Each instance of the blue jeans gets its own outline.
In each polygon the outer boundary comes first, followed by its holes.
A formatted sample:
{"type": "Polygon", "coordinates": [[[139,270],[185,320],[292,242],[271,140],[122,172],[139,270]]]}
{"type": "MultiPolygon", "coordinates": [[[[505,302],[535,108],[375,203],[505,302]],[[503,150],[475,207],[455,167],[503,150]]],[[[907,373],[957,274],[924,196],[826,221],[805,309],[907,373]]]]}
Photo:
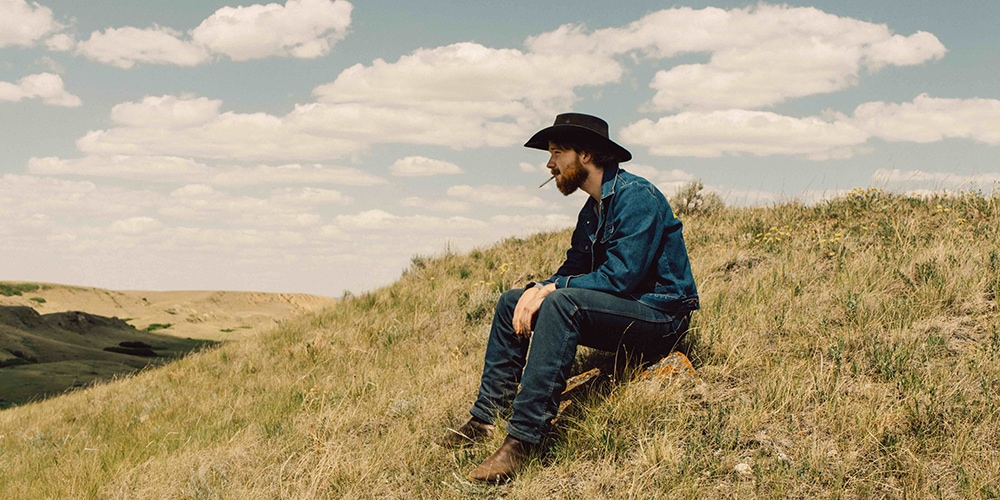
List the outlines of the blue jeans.
{"type": "Polygon", "coordinates": [[[512,411],[507,427],[508,434],[522,442],[537,444],[549,429],[551,420],[555,417],[560,399],[579,345],[615,352],[621,349],[652,359],[669,353],[687,329],[689,314],[673,316],[635,301],[588,289],[567,288],[554,290],[543,301],[530,339],[520,338],[515,335],[512,323],[514,310],[523,290],[510,290],[503,294],[498,302],[487,347],[478,397],[470,412],[474,417],[492,424],[498,414],[510,407],[512,411]]]}

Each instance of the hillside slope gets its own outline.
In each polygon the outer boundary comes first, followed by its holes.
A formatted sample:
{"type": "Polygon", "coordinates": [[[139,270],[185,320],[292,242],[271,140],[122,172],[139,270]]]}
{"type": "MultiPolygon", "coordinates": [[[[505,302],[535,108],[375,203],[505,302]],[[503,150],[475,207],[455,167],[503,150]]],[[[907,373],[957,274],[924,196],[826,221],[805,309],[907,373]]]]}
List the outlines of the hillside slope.
{"type": "MultiPolygon", "coordinates": [[[[1000,290],[1000,201],[975,195],[918,199],[859,189],[837,200],[812,207],[789,204],[763,209],[730,209],[685,218],[685,232],[703,301],[684,346],[700,372],[701,382],[616,381],[583,400],[559,425],[549,448],[510,485],[470,485],[462,477],[497,447],[502,438],[465,450],[444,450],[433,444],[445,427],[460,424],[474,396],[493,304],[502,290],[550,273],[561,259],[569,232],[513,240],[469,254],[414,259],[410,270],[394,285],[349,299],[319,315],[313,315],[130,378],[0,413],[0,496],[7,498],[656,498],[830,498],[985,498],[1000,495],[1000,322],[996,305],[1000,290]]],[[[601,358],[586,350],[577,357],[581,370],[601,358]]]]}
{"type": "Polygon", "coordinates": [[[0,305],[25,306],[33,307],[42,314],[69,311],[82,311],[101,316],[122,318],[138,329],[146,329],[155,324],[160,333],[181,337],[215,340],[228,340],[242,337],[253,328],[270,327],[282,319],[334,305],[337,300],[326,297],[303,294],[220,291],[119,291],[44,283],[0,282],[0,305]]]}

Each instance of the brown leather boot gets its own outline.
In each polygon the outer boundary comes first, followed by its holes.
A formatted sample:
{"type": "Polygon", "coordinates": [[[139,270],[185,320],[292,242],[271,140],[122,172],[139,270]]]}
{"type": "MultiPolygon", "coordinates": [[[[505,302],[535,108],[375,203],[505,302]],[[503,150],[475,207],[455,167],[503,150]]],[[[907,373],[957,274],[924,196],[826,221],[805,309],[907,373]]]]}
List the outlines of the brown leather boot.
{"type": "Polygon", "coordinates": [[[469,446],[475,443],[487,440],[492,436],[495,428],[493,425],[485,423],[475,418],[472,418],[458,429],[448,429],[446,434],[439,442],[440,446],[451,448],[459,448],[469,446]]]}
{"type": "Polygon", "coordinates": [[[470,473],[467,478],[474,481],[491,482],[499,482],[512,479],[516,473],[527,460],[530,445],[508,435],[498,450],[470,473]]]}

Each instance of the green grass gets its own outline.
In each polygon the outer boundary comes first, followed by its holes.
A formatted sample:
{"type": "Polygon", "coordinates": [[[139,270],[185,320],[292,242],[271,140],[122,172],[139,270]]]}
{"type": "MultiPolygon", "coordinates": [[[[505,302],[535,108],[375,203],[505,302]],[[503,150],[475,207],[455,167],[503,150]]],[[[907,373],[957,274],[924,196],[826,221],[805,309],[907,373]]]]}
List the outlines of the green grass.
{"type": "Polygon", "coordinates": [[[148,332],[152,332],[160,330],[164,330],[169,328],[173,325],[169,323],[164,324],[162,323],[153,323],[149,325],[143,330],[148,332]]]}
{"type": "Polygon", "coordinates": [[[20,296],[24,293],[27,293],[36,291],[41,287],[37,284],[31,283],[0,283],[0,295],[7,296],[20,296]]]}
{"type": "MultiPolygon", "coordinates": [[[[0,412],[0,496],[7,498],[750,498],[993,498],[1000,495],[1000,320],[996,310],[1000,284],[1000,200],[973,194],[920,199],[857,189],[839,199],[814,206],[791,204],[749,209],[722,208],[685,216],[685,233],[703,301],[684,347],[701,375],[700,382],[617,381],[584,399],[561,423],[546,453],[530,463],[515,482],[499,486],[470,485],[462,477],[496,448],[502,438],[465,450],[444,450],[432,444],[448,426],[460,425],[475,394],[493,305],[503,290],[549,274],[560,262],[569,238],[568,231],[511,240],[466,254],[414,258],[409,270],[392,286],[347,298],[335,307],[124,380],[103,384],[52,400],[0,412]]],[[[584,348],[577,359],[581,369],[599,357],[584,348]]]]}

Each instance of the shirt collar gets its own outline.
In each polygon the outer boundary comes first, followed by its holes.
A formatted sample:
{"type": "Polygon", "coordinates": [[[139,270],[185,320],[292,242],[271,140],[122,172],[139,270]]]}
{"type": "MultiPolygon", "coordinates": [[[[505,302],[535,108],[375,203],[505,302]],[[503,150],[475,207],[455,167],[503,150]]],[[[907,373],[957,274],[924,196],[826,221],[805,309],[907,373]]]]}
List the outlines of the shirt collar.
{"type": "Polygon", "coordinates": [[[614,164],[604,168],[601,189],[601,200],[605,199],[614,194],[617,177],[619,170],[619,164],[614,164]]]}

